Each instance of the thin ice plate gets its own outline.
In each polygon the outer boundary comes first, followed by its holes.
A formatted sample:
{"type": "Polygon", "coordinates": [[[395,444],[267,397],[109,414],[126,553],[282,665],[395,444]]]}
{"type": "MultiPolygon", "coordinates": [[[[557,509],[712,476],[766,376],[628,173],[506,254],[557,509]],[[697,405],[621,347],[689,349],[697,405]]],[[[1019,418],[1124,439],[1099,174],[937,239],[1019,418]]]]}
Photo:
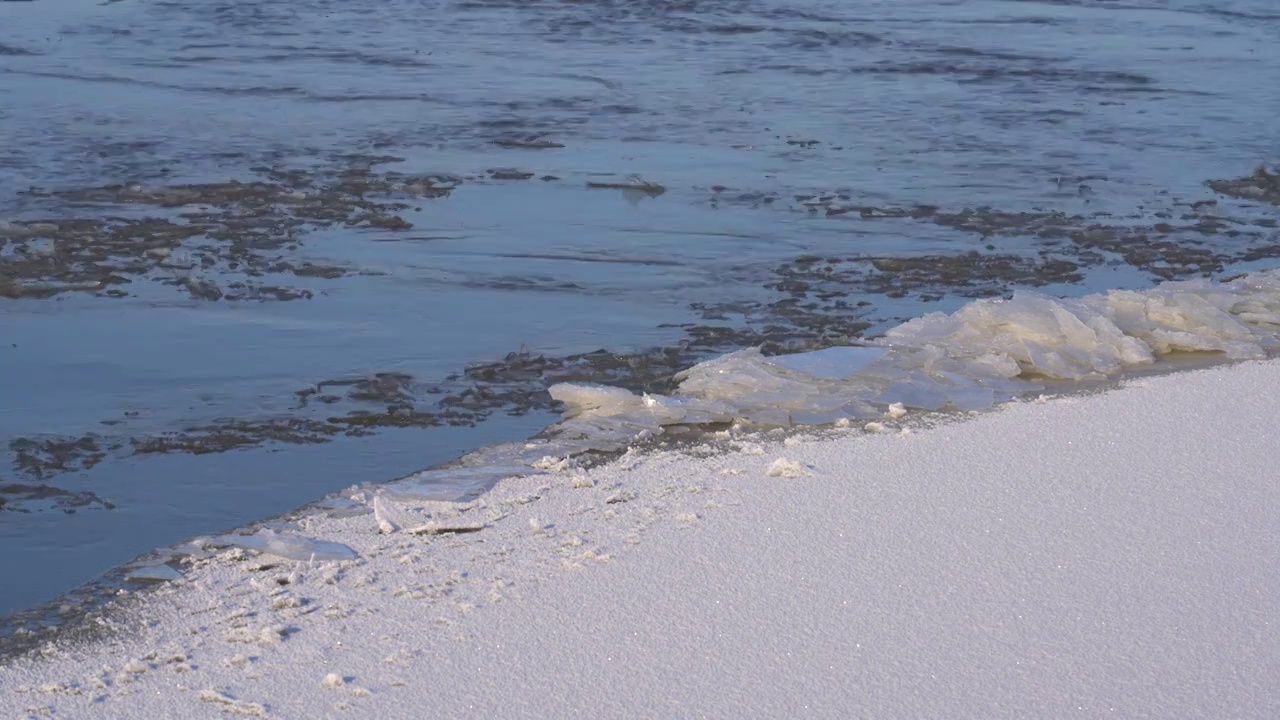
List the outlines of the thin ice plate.
{"type": "Polygon", "coordinates": [[[888,351],[881,348],[847,346],[828,348],[816,351],[769,357],[766,361],[775,365],[816,378],[836,380],[843,379],[855,374],[883,356],[888,351]]]}

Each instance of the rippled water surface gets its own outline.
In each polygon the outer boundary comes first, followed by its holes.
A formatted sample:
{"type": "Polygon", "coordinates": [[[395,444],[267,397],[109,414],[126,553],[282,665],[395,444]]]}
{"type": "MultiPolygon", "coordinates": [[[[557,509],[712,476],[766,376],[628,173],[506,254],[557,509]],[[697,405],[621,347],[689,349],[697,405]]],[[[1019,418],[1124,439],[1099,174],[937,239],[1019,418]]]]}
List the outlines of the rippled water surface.
{"type": "Polygon", "coordinates": [[[352,483],[390,479],[490,443],[533,435],[555,417],[546,384],[576,379],[652,389],[698,358],[751,345],[814,347],[881,330],[901,319],[1027,286],[1067,295],[1268,266],[1280,253],[1275,204],[1214,193],[1206,181],[1243,177],[1280,156],[1280,11],[1268,0],[1110,2],[705,0],[180,2],[44,0],[0,4],[0,433],[12,463],[0,464],[0,577],[0,613],[38,604],[147,549],[281,512],[352,483]]]}

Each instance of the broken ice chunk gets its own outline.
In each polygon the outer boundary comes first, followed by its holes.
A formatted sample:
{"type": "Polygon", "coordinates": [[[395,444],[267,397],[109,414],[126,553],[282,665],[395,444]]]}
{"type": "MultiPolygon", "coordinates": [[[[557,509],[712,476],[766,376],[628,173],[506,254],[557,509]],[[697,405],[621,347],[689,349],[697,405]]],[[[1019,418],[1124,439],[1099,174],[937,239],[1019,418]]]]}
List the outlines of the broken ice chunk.
{"type": "Polygon", "coordinates": [[[789,427],[792,425],[791,414],[785,410],[767,408],[763,408],[741,413],[741,417],[745,420],[760,425],[782,427],[789,427]]]}
{"type": "Polygon", "coordinates": [[[766,362],[815,378],[838,380],[850,377],[885,355],[887,351],[882,348],[846,346],[842,347],[832,347],[816,351],[776,356],[766,358],[766,362]]]}
{"type": "Polygon", "coordinates": [[[548,388],[548,392],[553,399],[566,405],[565,417],[572,417],[584,411],[594,411],[601,414],[613,414],[634,410],[642,406],[642,398],[624,389],[600,385],[581,383],[559,383],[548,388]]]}
{"type": "Polygon", "coordinates": [[[164,581],[175,581],[183,579],[183,575],[173,568],[166,564],[157,564],[153,565],[146,565],[135,568],[129,571],[124,578],[127,580],[164,581]]]}
{"type": "Polygon", "coordinates": [[[386,534],[397,532],[400,526],[391,518],[392,513],[382,501],[380,497],[375,496],[372,501],[372,505],[376,521],[380,532],[386,534]]]}
{"type": "Polygon", "coordinates": [[[225,535],[214,539],[213,543],[253,550],[287,559],[305,562],[313,560],[324,561],[338,561],[353,560],[358,557],[357,553],[348,546],[340,543],[317,540],[297,535],[287,535],[278,533],[272,530],[265,530],[253,535],[225,535]]]}
{"type": "Polygon", "coordinates": [[[687,397],[673,397],[651,394],[645,394],[642,399],[645,406],[659,423],[664,425],[679,422],[689,424],[717,422],[726,422],[733,419],[735,411],[734,407],[726,403],[687,397]]]}
{"type": "Polygon", "coordinates": [[[330,517],[335,518],[343,518],[370,513],[370,508],[363,503],[344,497],[325,498],[314,506],[330,517]]]}
{"type": "Polygon", "coordinates": [[[406,533],[418,535],[424,534],[429,535],[435,535],[452,533],[457,534],[476,532],[485,528],[483,522],[437,521],[430,521],[422,525],[407,529],[406,533]]]}
{"type": "Polygon", "coordinates": [[[545,474],[545,471],[526,466],[499,466],[495,465],[422,471],[392,482],[384,486],[381,494],[389,499],[401,501],[425,500],[446,501],[455,501],[472,492],[484,489],[505,478],[545,474]]]}
{"type": "Polygon", "coordinates": [[[951,405],[959,410],[965,411],[985,409],[993,406],[996,402],[994,392],[990,389],[971,385],[958,387],[945,387],[943,391],[951,405]]]}
{"type": "Polygon", "coordinates": [[[907,380],[894,383],[876,398],[876,402],[901,404],[906,407],[932,411],[937,410],[946,405],[948,401],[946,396],[938,386],[929,386],[907,380]]]}
{"type": "Polygon", "coordinates": [[[996,395],[992,389],[980,386],[969,378],[950,372],[939,372],[941,376],[951,383],[951,385],[942,385],[941,389],[952,406],[959,410],[977,410],[991,407],[996,401],[996,395]]]}
{"type": "Polygon", "coordinates": [[[824,425],[833,424],[853,418],[873,417],[879,413],[871,406],[860,403],[851,403],[844,407],[833,411],[815,412],[790,412],[790,420],[793,425],[824,425]]]}
{"type": "Polygon", "coordinates": [[[789,460],[785,458],[778,458],[766,468],[766,476],[771,477],[794,479],[803,477],[808,474],[807,469],[804,465],[789,460]]]}
{"type": "Polygon", "coordinates": [[[471,503],[394,498],[379,493],[372,499],[370,504],[374,509],[374,518],[381,533],[409,532],[405,528],[411,528],[431,519],[454,518],[473,507],[471,503]]]}

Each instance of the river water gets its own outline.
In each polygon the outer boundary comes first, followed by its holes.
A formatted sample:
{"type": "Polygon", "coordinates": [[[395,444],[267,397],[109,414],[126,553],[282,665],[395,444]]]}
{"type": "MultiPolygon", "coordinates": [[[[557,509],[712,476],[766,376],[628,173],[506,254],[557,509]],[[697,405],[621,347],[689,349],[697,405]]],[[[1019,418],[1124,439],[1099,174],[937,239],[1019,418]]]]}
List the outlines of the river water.
{"type": "Polygon", "coordinates": [[[1061,296],[1267,267],[1280,252],[1275,205],[1217,194],[1206,182],[1241,177],[1280,157],[1280,13],[1269,0],[1157,1],[488,0],[467,2],[38,0],[0,3],[0,440],[11,462],[0,466],[0,614],[40,604],[143,551],[285,511],[353,483],[391,479],[493,443],[531,436],[557,417],[544,387],[568,379],[661,389],[675,371],[712,354],[762,344],[775,349],[819,347],[878,332],[906,318],[1027,287],[1061,296]]]}

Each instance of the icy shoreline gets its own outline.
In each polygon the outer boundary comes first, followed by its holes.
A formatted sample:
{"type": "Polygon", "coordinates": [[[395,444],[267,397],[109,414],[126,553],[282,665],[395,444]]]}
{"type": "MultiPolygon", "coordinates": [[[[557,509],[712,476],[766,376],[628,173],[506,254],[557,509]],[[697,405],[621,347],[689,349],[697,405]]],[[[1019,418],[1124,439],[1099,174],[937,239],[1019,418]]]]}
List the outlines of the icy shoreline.
{"type": "MultiPolygon", "coordinates": [[[[697,364],[677,376],[680,386],[672,396],[642,395],[599,385],[565,384],[553,386],[550,393],[566,405],[565,418],[533,441],[490,446],[465,457],[448,468],[422,471],[388,483],[365,483],[272,520],[263,520],[229,535],[201,538],[150,553],[51,604],[11,616],[34,627],[63,624],[89,612],[125,581],[175,580],[186,558],[202,559],[219,548],[273,549],[291,559],[339,557],[350,551],[322,540],[306,541],[271,535],[270,527],[314,513],[343,515],[375,512],[380,497],[386,514],[388,503],[472,501],[504,478],[576,468],[583,453],[634,451],[664,436],[726,440],[732,445],[761,431],[819,426],[884,431],[884,422],[920,411],[975,411],[1039,392],[1046,382],[1067,391],[1084,381],[1111,380],[1141,371],[1170,371],[1162,357],[1195,350],[1224,359],[1259,359],[1277,348],[1280,329],[1280,271],[1268,270],[1221,281],[1202,280],[1166,283],[1143,291],[1110,291],[1067,300],[1024,291],[1011,299],[977,300],[950,314],[935,313],[912,320],[859,347],[834,347],[814,352],[768,357],[751,348],[697,364]],[[715,426],[730,427],[729,433],[706,433],[715,426]]],[[[34,643],[39,635],[6,638],[5,654],[34,643]]],[[[434,519],[427,517],[414,519],[416,528],[434,519]]]]}
{"type": "Polygon", "coordinates": [[[1065,392],[1083,383],[1112,380],[1143,370],[1159,370],[1165,357],[1205,352],[1224,360],[1263,360],[1280,348],[1280,270],[1273,269],[1217,280],[1172,281],[1144,290],[1113,290],[1070,299],[1021,290],[1012,297],[972,301],[953,313],[932,313],[908,321],[859,346],[843,346],[769,357],[750,347],[699,363],[675,375],[678,386],[672,395],[634,394],[622,388],[582,383],[557,383],[548,390],[564,406],[564,419],[544,431],[535,442],[497,445],[469,455],[466,470],[425,471],[388,484],[377,491],[430,499],[458,499],[524,467],[540,470],[562,466],[583,453],[627,451],[646,439],[716,425],[745,430],[847,427],[915,411],[977,411],[1042,391],[1048,383],[1065,392]]]}
{"type": "Polygon", "coordinates": [[[626,447],[638,434],[660,432],[665,426],[744,421],[767,428],[820,425],[878,418],[890,405],[925,411],[983,409],[1042,388],[1036,380],[1092,381],[1154,364],[1158,358],[1177,352],[1215,352],[1227,359],[1261,359],[1280,344],[1280,271],[1268,270],[1221,281],[1204,280],[1169,282],[1141,291],[1115,290],[1065,300],[1022,290],[1009,299],[977,300],[950,314],[934,313],[908,321],[861,347],[843,347],[767,358],[753,347],[699,364],[677,375],[679,391],[671,397],[652,395],[638,396],[613,388],[576,384],[554,385],[549,392],[570,409],[558,432],[573,447],[626,447]]]}
{"type": "Polygon", "coordinates": [[[108,639],[78,647],[51,645],[0,670],[0,715],[19,717],[218,717],[227,712],[264,717],[393,716],[407,708],[442,716],[695,715],[726,717],[803,711],[823,717],[869,714],[976,716],[1272,716],[1280,707],[1270,682],[1280,668],[1274,624],[1280,554],[1269,538],[1280,493],[1272,478],[1274,436],[1271,399],[1280,388],[1280,364],[1273,360],[1142,379],[1100,395],[1013,402],[991,413],[925,430],[741,445],[735,453],[666,452],[624,459],[586,472],[564,469],[505,481],[467,504],[377,499],[374,515],[303,517],[295,534],[341,543],[360,555],[356,560],[294,561],[237,548],[216,550],[185,568],[186,579],[143,596],[108,639]]]}

